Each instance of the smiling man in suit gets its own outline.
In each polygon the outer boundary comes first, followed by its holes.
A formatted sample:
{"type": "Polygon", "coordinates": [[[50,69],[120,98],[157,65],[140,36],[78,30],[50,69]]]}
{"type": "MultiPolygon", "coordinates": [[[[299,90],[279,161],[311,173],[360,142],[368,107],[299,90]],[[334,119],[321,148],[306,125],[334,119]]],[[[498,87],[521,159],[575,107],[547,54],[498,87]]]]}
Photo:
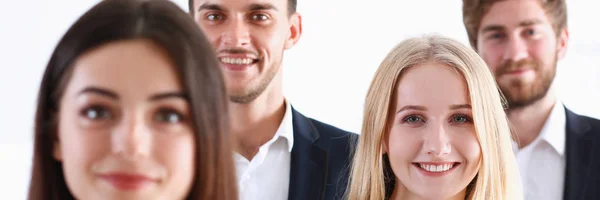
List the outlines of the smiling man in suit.
{"type": "Polygon", "coordinates": [[[463,0],[463,19],[471,45],[482,57],[495,75],[497,83],[509,102],[508,117],[516,132],[518,144],[517,156],[526,200],[560,200],[600,199],[600,195],[597,191],[600,187],[600,121],[576,114],[564,106],[554,95],[552,84],[556,71],[557,62],[565,55],[569,36],[567,25],[567,12],[565,0],[463,0]]]}
{"type": "Polygon", "coordinates": [[[231,130],[234,137],[236,166],[240,196],[241,200],[324,199],[340,199],[344,194],[347,182],[351,143],[356,135],[304,116],[293,108],[283,95],[282,88],[282,60],[284,51],[293,47],[299,40],[302,33],[302,23],[301,16],[296,10],[296,0],[189,0],[190,12],[197,23],[211,41],[219,59],[227,84],[227,89],[230,96],[229,104],[231,120],[231,130]]]}

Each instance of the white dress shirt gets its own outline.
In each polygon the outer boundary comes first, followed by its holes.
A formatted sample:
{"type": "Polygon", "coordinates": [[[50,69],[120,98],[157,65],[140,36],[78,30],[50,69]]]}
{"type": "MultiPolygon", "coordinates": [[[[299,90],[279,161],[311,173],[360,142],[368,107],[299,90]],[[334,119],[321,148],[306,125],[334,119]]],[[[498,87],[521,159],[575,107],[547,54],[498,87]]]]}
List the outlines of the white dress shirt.
{"type": "Polygon", "coordinates": [[[565,159],[566,125],[566,115],[563,104],[557,100],[538,137],[532,143],[517,151],[516,156],[520,171],[520,175],[523,185],[523,189],[525,200],[562,200],[566,163],[565,159]]]}
{"type": "Polygon", "coordinates": [[[290,104],[286,100],[285,107],[285,113],[282,121],[276,133],[273,138],[260,147],[258,153],[249,161],[238,153],[234,153],[234,157],[238,182],[239,200],[283,200],[288,199],[289,182],[290,172],[291,153],[293,145],[293,129],[292,112],[290,104]]]}

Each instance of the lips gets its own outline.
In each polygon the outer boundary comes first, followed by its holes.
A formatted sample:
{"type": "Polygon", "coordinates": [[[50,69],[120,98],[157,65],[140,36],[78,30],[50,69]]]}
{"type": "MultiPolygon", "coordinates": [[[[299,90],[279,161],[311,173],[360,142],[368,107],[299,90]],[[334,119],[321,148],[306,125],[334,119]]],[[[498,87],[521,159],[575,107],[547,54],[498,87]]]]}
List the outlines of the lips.
{"type": "Polygon", "coordinates": [[[259,59],[246,55],[226,55],[228,56],[223,56],[219,57],[219,60],[222,66],[227,69],[231,71],[243,71],[247,69],[259,61],[259,59]]]}
{"type": "Polygon", "coordinates": [[[532,69],[525,69],[521,68],[523,69],[517,69],[505,72],[505,74],[520,74],[528,71],[532,69]]]}
{"type": "Polygon", "coordinates": [[[107,173],[99,175],[100,179],[101,179],[109,183],[114,187],[121,190],[138,190],[143,188],[149,185],[157,182],[157,180],[141,174],[119,173],[107,173]]]}
{"type": "Polygon", "coordinates": [[[419,172],[423,175],[427,177],[440,177],[445,176],[453,172],[461,163],[459,162],[414,162],[416,163],[412,163],[418,171],[419,172]]]}
{"type": "Polygon", "coordinates": [[[429,164],[417,163],[418,166],[423,169],[429,172],[444,172],[449,170],[453,168],[455,164],[455,163],[436,164],[429,164]]]}
{"type": "Polygon", "coordinates": [[[235,58],[227,57],[223,57],[219,59],[221,62],[227,64],[242,65],[246,65],[251,64],[255,62],[255,59],[247,58],[235,58]]]}
{"type": "Polygon", "coordinates": [[[527,59],[523,59],[516,61],[508,60],[500,65],[495,74],[503,75],[504,74],[520,74],[529,71],[533,71],[537,70],[541,66],[540,63],[542,62],[537,62],[537,61],[530,58],[525,58],[527,59]]]}

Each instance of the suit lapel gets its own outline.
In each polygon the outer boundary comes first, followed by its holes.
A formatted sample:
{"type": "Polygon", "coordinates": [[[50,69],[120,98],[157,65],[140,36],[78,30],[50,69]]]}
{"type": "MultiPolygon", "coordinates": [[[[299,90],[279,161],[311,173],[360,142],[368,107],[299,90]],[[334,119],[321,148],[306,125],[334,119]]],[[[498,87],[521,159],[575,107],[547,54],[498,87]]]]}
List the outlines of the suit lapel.
{"type": "Polygon", "coordinates": [[[569,110],[565,108],[566,118],[566,170],[564,186],[564,200],[576,200],[581,199],[581,195],[585,188],[585,182],[589,167],[591,147],[592,147],[591,142],[585,139],[586,132],[590,129],[589,123],[569,110]]]}
{"type": "Polygon", "coordinates": [[[294,144],[291,155],[290,183],[289,188],[289,195],[288,199],[293,200],[303,200],[307,199],[316,200],[324,198],[324,189],[326,184],[327,168],[327,151],[318,145],[319,134],[310,121],[292,108],[293,114],[294,144]]]}

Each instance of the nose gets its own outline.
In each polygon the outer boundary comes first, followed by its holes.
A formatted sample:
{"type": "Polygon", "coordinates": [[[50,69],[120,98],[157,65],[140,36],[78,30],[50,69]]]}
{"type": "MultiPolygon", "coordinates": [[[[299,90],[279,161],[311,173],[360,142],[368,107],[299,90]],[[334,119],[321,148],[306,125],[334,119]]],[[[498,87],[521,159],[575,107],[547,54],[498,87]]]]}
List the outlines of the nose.
{"type": "Polygon", "coordinates": [[[430,128],[424,135],[424,144],[423,142],[425,152],[430,155],[437,157],[449,154],[451,153],[451,147],[450,142],[447,131],[446,132],[446,128],[443,124],[438,126],[430,128]]]}
{"type": "Polygon", "coordinates": [[[504,58],[503,58],[505,61],[510,60],[515,62],[523,59],[528,57],[528,52],[526,42],[522,39],[519,37],[515,36],[508,39],[506,47],[505,46],[504,58]]]}
{"type": "Polygon", "coordinates": [[[119,154],[123,154],[129,156],[146,156],[150,153],[151,133],[150,128],[147,126],[142,117],[133,117],[124,118],[120,125],[115,131],[112,138],[113,153],[119,154]]]}
{"type": "Polygon", "coordinates": [[[250,43],[250,39],[249,28],[243,19],[236,18],[232,18],[227,25],[224,32],[222,33],[221,38],[223,45],[228,48],[238,48],[248,46],[250,43]]]}

